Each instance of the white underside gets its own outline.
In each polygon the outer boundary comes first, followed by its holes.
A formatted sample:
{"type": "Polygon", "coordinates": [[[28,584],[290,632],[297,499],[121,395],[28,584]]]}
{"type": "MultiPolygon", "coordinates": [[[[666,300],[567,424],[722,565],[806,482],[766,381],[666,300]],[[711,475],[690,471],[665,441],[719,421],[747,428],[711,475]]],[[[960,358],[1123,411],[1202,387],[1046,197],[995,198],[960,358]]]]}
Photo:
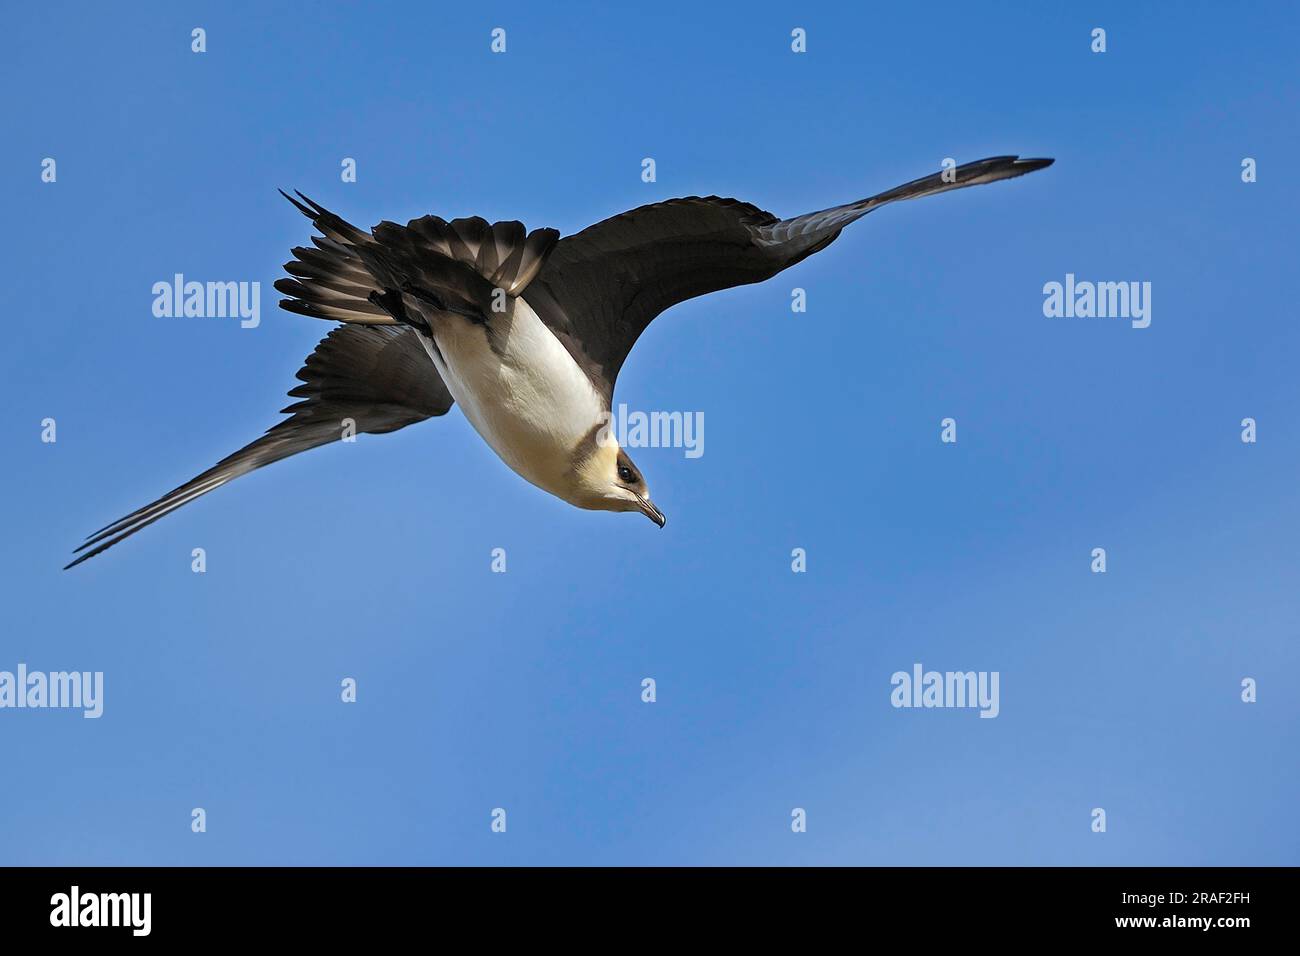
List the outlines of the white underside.
{"type": "Polygon", "coordinates": [[[450,392],[471,424],[506,464],[526,480],[566,500],[573,495],[573,450],[606,413],[601,397],[561,343],[522,298],[514,300],[513,314],[491,316],[495,352],[489,344],[486,329],[459,316],[447,316],[432,324],[439,353],[423,342],[450,392]]]}

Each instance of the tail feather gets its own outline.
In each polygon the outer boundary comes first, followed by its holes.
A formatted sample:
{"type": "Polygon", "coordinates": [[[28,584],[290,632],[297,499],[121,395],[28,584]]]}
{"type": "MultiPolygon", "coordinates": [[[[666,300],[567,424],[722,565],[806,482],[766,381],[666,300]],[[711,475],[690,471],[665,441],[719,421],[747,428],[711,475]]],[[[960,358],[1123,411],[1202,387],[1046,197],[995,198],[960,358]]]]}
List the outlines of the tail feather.
{"type": "Polygon", "coordinates": [[[394,320],[368,298],[377,286],[358,251],[374,243],[370,235],[296,191],[297,199],[280,189],[281,194],[311,221],[321,235],[310,237],[315,248],[297,247],[291,250],[294,258],[283,266],[292,278],[280,278],[273,284],[277,290],[290,297],[280,300],[280,306],[286,310],[314,318],[363,325],[391,325],[394,320]]]}
{"type": "Polygon", "coordinates": [[[290,276],[276,281],[275,288],[289,297],[279,303],[286,310],[311,317],[357,324],[388,325],[396,320],[378,301],[388,292],[413,283],[431,285],[439,275],[449,287],[446,291],[465,293],[461,286],[473,287],[475,295],[463,294],[465,301],[486,300],[494,288],[501,288],[512,297],[518,296],[538,274],[560,234],[554,229],[538,229],[529,233],[519,221],[490,223],[478,216],[448,221],[428,215],[402,226],[385,220],[369,232],[354,226],[297,190],[293,196],[281,190],[281,194],[309,219],[322,235],[310,237],[315,248],[297,247],[292,250],[294,258],[283,266],[290,276]]]}

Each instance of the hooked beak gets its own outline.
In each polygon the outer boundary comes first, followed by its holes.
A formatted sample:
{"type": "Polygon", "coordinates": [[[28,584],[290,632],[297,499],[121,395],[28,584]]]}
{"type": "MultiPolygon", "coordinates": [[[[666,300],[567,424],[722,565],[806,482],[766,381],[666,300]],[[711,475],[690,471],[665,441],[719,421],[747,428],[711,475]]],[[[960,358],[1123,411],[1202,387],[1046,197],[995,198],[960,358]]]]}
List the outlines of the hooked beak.
{"type": "Polygon", "coordinates": [[[640,511],[653,521],[658,527],[663,528],[666,523],[666,517],[648,498],[637,496],[641,506],[640,511]]]}

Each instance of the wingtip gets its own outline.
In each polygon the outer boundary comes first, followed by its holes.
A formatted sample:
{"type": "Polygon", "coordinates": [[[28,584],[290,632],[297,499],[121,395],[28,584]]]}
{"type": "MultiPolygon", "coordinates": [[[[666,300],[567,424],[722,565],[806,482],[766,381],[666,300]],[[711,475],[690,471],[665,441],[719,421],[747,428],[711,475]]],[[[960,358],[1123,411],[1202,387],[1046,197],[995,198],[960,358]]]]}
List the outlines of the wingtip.
{"type": "MultiPolygon", "coordinates": [[[[117,541],[111,541],[106,544],[103,544],[75,558],[61,569],[65,571],[77,566],[102,552],[117,541]]],[[[78,554],[95,542],[88,542],[80,547],[74,550],[73,554],[78,554]]]]}

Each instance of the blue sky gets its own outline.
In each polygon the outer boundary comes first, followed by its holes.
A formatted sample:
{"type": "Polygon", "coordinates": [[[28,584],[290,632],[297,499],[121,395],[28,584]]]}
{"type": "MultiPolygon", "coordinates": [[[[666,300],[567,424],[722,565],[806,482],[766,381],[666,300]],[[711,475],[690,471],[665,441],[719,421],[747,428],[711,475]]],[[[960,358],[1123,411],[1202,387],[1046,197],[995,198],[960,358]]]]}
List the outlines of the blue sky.
{"type": "Polygon", "coordinates": [[[999,4],[580,7],[318,4],[135,4],[111,9],[53,3],[7,11],[3,35],[6,348],[0,353],[5,519],[0,669],[104,671],[104,715],[0,709],[0,862],[25,864],[1297,864],[1300,462],[1295,301],[1296,13],[1285,6],[999,4]],[[885,208],[850,228],[832,247],[775,279],[679,305],[652,325],[623,369],[616,398],[633,408],[704,412],[707,450],[634,449],[669,523],[662,533],[640,516],[579,512],[522,482],[458,415],[312,452],[239,480],[70,573],[59,570],[80,537],[196,474],[270,425],[325,324],[277,310],[271,283],[310,227],[274,190],[295,186],[356,222],[474,214],[573,231],[624,209],[677,195],[734,195],[785,217],[863,197],[957,161],[1005,153],[1056,156],[1054,168],[1013,182],[885,208]],[[890,675],[920,662],[928,669],[998,671],[1001,714],[890,707],[890,675]],[[174,275],[262,283],[262,321],[153,317],[151,286],[174,275]],[[1152,323],[1044,317],[1042,287],[1065,278],[1152,283],[1152,323]],[[488,51],[493,27],[507,29],[507,53],[488,51]],[[357,703],[339,702],[344,676],[358,680],[357,703]],[[790,52],[792,28],[807,29],[808,53],[790,52]],[[508,573],[491,573],[491,549],[506,548],[508,573]],[[958,421],[958,443],[940,443],[944,417],[958,421]],[[207,53],[190,52],[192,28],[207,29],[207,53]],[[790,312],[793,287],[807,289],[807,313],[790,312]],[[1258,680],[1258,702],[1239,700],[1244,677],[1258,680]],[[1107,573],[1089,571],[1094,547],[1107,549],[1107,573]],[[1090,52],[1092,28],[1107,29],[1107,52],[1090,52]],[[340,182],[342,158],[357,159],[357,182],[340,182]],[[1241,182],[1242,158],[1257,159],[1258,182],[1241,182]],[[207,810],[207,833],[190,832],[193,807],[207,810]],[[1241,442],[1242,418],[1258,421],[1258,442],[1241,442]],[[207,550],[207,573],[190,572],[194,547],[207,550]],[[807,573],[791,573],[794,547],[807,549],[807,573]],[[657,680],[657,702],[640,701],[642,678],[657,680]],[[507,833],[490,832],[495,807],[507,809],[507,833]],[[57,182],[41,182],[42,158],[57,160],[57,182]],[[642,158],[656,158],[657,182],[641,181],[642,158]],[[807,833],[791,832],[794,807],[807,810],[807,833]]]}

